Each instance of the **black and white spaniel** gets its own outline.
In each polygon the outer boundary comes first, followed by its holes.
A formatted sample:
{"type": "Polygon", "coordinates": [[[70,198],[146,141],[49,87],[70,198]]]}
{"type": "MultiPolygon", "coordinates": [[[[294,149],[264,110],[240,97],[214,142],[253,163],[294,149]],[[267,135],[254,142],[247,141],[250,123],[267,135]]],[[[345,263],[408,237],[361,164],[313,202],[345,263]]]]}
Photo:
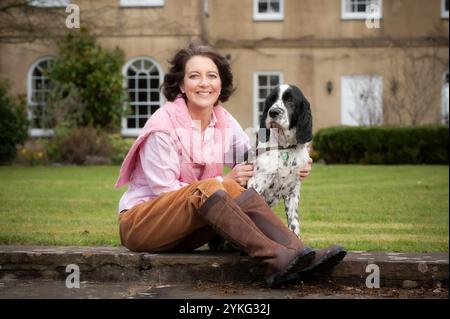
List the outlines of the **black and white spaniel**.
{"type": "Polygon", "coordinates": [[[265,199],[269,206],[274,207],[280,199],[284,200],[288,226],[298,237],[300,233],[299,210],[300,189],[301,183],[299,176],[300,168],[306,166],[309,156],[307,148],[312,139],[312,115],[309,103],[299,88],[293,85],[281,85],[272,91],[265,101],[265,109],[262,116],[257,147],[253,154],[253,160],[249,157],[249,162],[253,162],[254,166],[253,176],[248,182],[247,188],[253,188],[265,199]]]}

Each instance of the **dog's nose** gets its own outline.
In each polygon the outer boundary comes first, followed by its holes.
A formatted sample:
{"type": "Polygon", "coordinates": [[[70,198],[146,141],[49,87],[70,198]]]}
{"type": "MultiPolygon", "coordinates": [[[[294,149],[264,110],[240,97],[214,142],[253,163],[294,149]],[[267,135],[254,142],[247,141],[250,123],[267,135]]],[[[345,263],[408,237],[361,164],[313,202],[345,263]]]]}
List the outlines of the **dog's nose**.
{"type": "Polygon", "coordinates": [[[278,108],[274,108],[270,110],[269,111],[269,116],[273,118],[275,118],[282,113],[282,110],[278,108]]]}

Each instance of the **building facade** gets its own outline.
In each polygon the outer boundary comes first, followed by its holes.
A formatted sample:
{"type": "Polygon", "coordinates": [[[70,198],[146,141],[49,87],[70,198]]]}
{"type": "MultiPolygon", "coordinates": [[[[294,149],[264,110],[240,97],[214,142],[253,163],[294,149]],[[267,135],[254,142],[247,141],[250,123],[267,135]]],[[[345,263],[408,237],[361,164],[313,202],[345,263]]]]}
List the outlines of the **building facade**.
{"type": "MultiPolygon", "coordinates": [[[[232,66],[237,90],[225,106],[238,120],[244,129],[257,129],[264,99],[276,84],[289,83],[299,86],[312,105],[314,130],[334,125],[372,125],[417,124],[443,122],[448,123],[448,0],[166,0],[104,0],[94,1],[36,0],[43,11],[52,6],[62,6],[61,10],[71,2],[80,8],[80,23],[89,18],[97,21],[95,32],[101,45],[108,48],[120,47],[124,52],[126,61],[123,66],[124,84],[128,91],[132,112],[122,120],[122,136],[136,136],[148,117],[165,102],[159,88],[168,66],[168,59],[178,50],[191,41],[207,43],[215,47],[228,58],[232,66]]],[[[27,94],[30,117],[36,119],[30,132],[37,136],[51,133],[39,127],[39,117],[45,107],[45,93],[48,83],[43,72],[57,52],[56,47],[45,37],[30,42],[0,43],[0,78],[9,80],[12,84],[13,93],[27,94]]]]}

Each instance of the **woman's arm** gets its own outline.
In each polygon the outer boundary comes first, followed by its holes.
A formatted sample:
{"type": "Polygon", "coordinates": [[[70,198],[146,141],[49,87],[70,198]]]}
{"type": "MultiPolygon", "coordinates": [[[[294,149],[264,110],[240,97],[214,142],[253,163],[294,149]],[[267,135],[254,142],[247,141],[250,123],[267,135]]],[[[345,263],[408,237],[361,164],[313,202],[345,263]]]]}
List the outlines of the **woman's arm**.
{"type": "Polygon", "coordinates": [[[178,180],[180,173],[179,156],[177,151],[176,144],[169,134],[161,132],[157,132],[150,135],[144,143],[139,154],[143,171],[149,186],[151,187],[154,194],[159,195],[162,193],[179,189],[184,186],[189,185],[178,180]]]}

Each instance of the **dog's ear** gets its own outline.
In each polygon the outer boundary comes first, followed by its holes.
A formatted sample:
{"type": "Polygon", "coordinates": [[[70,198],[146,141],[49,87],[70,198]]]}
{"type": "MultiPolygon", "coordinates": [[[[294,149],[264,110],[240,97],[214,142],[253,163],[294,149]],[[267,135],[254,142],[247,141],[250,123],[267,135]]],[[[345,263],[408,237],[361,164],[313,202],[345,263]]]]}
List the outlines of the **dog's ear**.
{"type": "Polygon", "coordinates": [[[296,135],[297,143],[304,144],[312,140],[312,116],[310,107],[310,103],[303,97],[302,104],[298,114],[296,130],[296,135]]]}
{"type": "Polygon", "coordinates": [[[269,109],[275,102],[278,95],[278,93],[279,89],[277,88],[273,90],[272,90],[270,94],[266,97],[265,102],[265,107],[262,115],[260,121],[260,128],[258,134],[258,142],[265,143],[269,142],[270,134],[270,128],[267,128],[265,123],[269,109]]]}

